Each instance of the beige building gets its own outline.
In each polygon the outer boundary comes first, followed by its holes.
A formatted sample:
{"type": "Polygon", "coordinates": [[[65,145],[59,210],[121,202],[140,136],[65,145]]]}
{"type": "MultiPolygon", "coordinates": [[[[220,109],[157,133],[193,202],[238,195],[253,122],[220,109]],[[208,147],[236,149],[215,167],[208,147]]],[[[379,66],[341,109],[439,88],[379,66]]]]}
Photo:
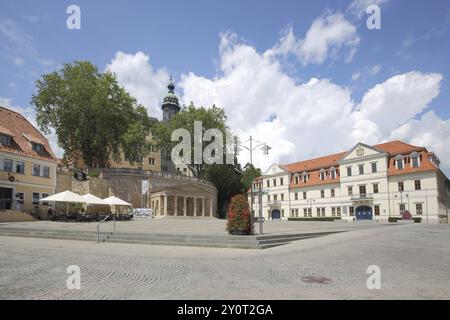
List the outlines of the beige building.
{"type": "MultiPolygon", "coordinates": [[[[262,176],[255,180],[253,186],[254,190],[261,188],[265,193],[262,197],[263,216],[268,219],[309,218],[321,218],[332,217],[347,220],[373,220],[386,221],[390,218],[400,218],[403,211],[408,211],[415,217],[426,223],[448,223],[450,206],[450,181],[439,168],[439,160],[435,154],[422,147],[413,146],[400,141],[393,141],[373,146],[359,143],[349,151],[284,165],[272,165],[262,176]]],[[[256,212],[259,207],[258,198],[255,198],[253,206],[256,212]]]]}
{"type": "Polygon", "coordinates": [[[39,200],[55,193],[56,185],[56,169],[58,161],[52,151],[48,141],[34,126],[20,114],[6,108],[0,107],[0,210],[6,210],[32,212],[40,213],[41,216],[46,214],[48,209],[48,203],[39,203],[39,200]]]}

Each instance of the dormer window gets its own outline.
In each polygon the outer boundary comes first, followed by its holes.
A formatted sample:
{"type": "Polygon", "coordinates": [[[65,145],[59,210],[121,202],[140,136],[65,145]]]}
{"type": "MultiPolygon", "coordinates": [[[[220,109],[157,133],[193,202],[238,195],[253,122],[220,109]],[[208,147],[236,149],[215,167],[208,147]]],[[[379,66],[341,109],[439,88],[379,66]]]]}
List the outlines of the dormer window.
{"type": "Polygon", "coordinates": [[[332,179],[336,179],[336,168],[332,167],[331,169],[330,167],[330,178],[332,179]]]}
{"type": "Polygon", "coordinates": [[[43,145],[38,143],[32,142],[32,150],[39,154],[43,153],[43,145]]]}
{"type": "Polygon", "coordinates": [[[299,182],[299,176],[297,175],[294,176],[295,184],[298,184],[299,182]]]}
{"type": "Polygon", "coordinates": [[[411,167],[415,168],[419,168],[420,164],[420,157],[419,153],[415,152],[414,152],[410,155],[411,161],[411,167]]]}
{"type": "Polygon", "coordinates": [[[11,145],[11,136],[4,134],[0,134],[0,143],[4,145],[9,145],[7,146],[11,145]]]}
{"type": "Polygon", "coordinates": [[[319,173],[320,175],[320,180],[323,180],[321,181],[325,180],[325,170],[323,169],[321,169],[319,173]]]}
{"type": "Polygon", "coordinates": [[[401,155],[399,155],[394,158],[397,170],[403,170],[404,168],[404,157],[401,155]]]}
{"type": "Polygon", "coordinates": [[[305,183],[309,182],[308,181],[308,174],[307,172],[303,172],[302,177],[302,181],[305,183]]]}

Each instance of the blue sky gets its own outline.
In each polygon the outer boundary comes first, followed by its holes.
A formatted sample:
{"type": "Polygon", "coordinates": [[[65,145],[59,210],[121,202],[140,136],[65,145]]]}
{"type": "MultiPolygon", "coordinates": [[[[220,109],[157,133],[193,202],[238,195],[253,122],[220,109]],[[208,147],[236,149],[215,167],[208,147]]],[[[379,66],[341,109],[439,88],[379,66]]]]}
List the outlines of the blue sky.
{"type": "Polygon", "coordinates": [[[152,115],[159,116],[158,103],[163,97],[168,75],[174,75],[180,99],[186,103],[219,104],[231,114],[244,110],[240,119],[231,115],[230,126],[244,137],[251,134],[263,139],[279,139],[272,158],[261,160],[261,167],[273,161],[290,161],[342,150],[361,140],[372,143],[397,137],[412,143],[420,143],[441,153],[441,159],[447,155],[450,90],[449,86],[450,66],[450,2],[444,0],[422,1],[385,0],[323,1],[203,1],[28,1],[18,0],[0,2],[0,100],[3,104],[25,112],[32,118],[29,102],[34,90],[34,83],[41,74],[57,69],[62,63],[77,60],[90,60],[102,70],[108,68],[118,73],[121,83],[144,104],[152,115]],[[338,105],[330,107],[329,122],[341,109],[360,120],[362,116],[354,111],[360,109],[368,129],[356,127],[348,132],[338,126],[332,132],[317,131],[313,143],[308,133],[316,126],[309,111],[322,108],[328,110],[325,103],[338,105]],[[378,101],[377,86],[385,86],[389,92],[390,79],[403,76],[406,84],[416,81],[416,86],[402,92],[397,80],[395,92],[378,101]],[[369,30],[366,26],[367,13],[362,10],[369,4],[378,4],[381,9],[381,30],[369,30]],[[66,7],[76,3],[81,9],[81,30],[66,29],[66,7]],[[336,98],[322,102],[320,96],[308,105],[316,93],[303,90],[307,83],[326,94],[337,94],[336,98]],[[383,128],[383,117],[390,108],[397,108],[396,119],[391,126],[383,128]],[[285,82],[286,94],[280,87],[270,96],[264,96],[271,84],[285,82]],[[337,142],[325,147],[316,146],[325,144],[336,131],[340,132],[337,142]],[[319,34],[308,41],[308,32],[313,30],[314,22],[318,23],[319,34]],[[305,116],[290,124],[289,112],[305,116]],[[281,50],[283,41],[290,33],[293,40],[281,50]],[[224,94],[221,88],[224,83],[235,91],[224,94]],[[329,35],[323,42],[315,43],[327,30],[329,35]],[[248,86],[247,94],[237,93],[242,85],[248,86]],[[267,136],[263,133],[270,129],[281,134],[267,136]],[[132,70],[148,70],[148,72],[134,76],[132,70]],[[405,105],[420,100],[422,105],[413,106],[405,105]],[[259,108],[261,120],[252,116],[259,108]],[[439,132],[433,131],[437,123],[442,126],[439,132]],[[278,105],[266,103],[275,97],[278,105]],[[370,100],[370,105],[364,105],[363,96],[370,100]],[[143,64],[137,69],[133,69],[132,63],[143,64]],[[275,77],[263,80],[271,71],[275,77]],[[257,67],[260,58],[267,62],[257,67]],[[432,110],[431,118],[422,117],[432,110]],[[398,115],[398,110],[404,110],[405,116],[398,115]],[[253,79],[243,74],[256,74],[253,79]],[[428,80],[432,82],[427,86],[421,83],[428,80]],[[418,97],[411,97],[411,92],[417,92],[418,97]],[[258,74],[266,66],[267,72],[258,74]],[[385,103],[388,98],[396,103],[385,103]]]}

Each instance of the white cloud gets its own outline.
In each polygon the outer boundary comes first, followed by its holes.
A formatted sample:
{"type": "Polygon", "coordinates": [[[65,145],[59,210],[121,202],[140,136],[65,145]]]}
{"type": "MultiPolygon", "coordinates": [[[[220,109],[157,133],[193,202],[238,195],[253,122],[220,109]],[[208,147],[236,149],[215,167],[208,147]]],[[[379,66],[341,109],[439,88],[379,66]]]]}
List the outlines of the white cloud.
{"type": "Polygon", "coordinates": [[[374,76],[375,75],[376,75],[380,72],[381,68],[381,65],[377,64],[379,65],[375,65],[371,68],[370,73],[370,74],[374,76]]]}
{"type": "Polygon", "coordinates": [[[141,52],[133,54],[129,54],[121,52],[117,52],[111,63],[106,66],[106,70],[116,73],[118,82],[128,90],[131,95],[135,97],[139,103],[143,105],[148,109],[149,115],[161,118],[162,113],[161,108],[162,99],[167,92],[167,85],[169,81],[169,77],[168,72],[164,69],[155,70],[149,62],[149,56],[141,52]]]}
{"type": "MultiPolygon", "coordinates": [[[[349,88],[338,85],[326,79],[313,78],[306,82],[300,84],[284,73],[278,60],[270,51],[259,53],[251,46],[238,42],[236,36],[227,34],[222,35],[219,64],[220,74],[210,79],[190,73],[182,75],[179,86],[184,90],[182,100],[186,103],[193,101],[197,105],[210,106],[214,104],[225,109],[230,127],[244,141],[251,135],[256,139],[268,143],[272,148],[269,157],[264,157],[259,150],[254,153],[254,163],[265,170],[271,162],[289,162],[346,150],[360,141],[373,144],[394,138],[393,133],[426,109],[431,101],[438,95],[442,76],[438,74],[428,74],[415,71],[392,77],[368,90],[360,103],[354,102],[349,88]]],[[[420,141],[421,134],[405,135],[406,142],[418,141],[424,146],[436,151],[450,148],[450,143],[443,132],[438,143],[431,143],[427,140],[420,141]]],[[[243,165],[249,160],[248,152],[244,150],[238,158],[243,165]]],[[[440,158],[446,162],[445,167],[450,167],[450,157],[440,158]]]]}
{"type": "Polygon", "coordinates": [[[345,60],[347,63],[351,61],[357,50],[360,40],[355,26],[340,13],[326,14],[314,20],[306,34],[304,39],[296,39],[292,27],[287,28],[279,43],[268,53],[273,54],[295,54],[301,62],[305,65],[310,63],[321,64],[329,57],[335,59],[344,47],[348,49],[345,60]]]}
{"type": "Polygon", "coordinates": [[[353,73],[351,78],[352,78],[353,81],[355,81],[359,79],[361,74],[358,72],[354,72],[356,73],[353,73]]]}
{"type": "Polygon", "coordinates": [[[388,3],[391,0],[353,0],[351,4],[349,6],[347,10],[347,11],[355,16],[359,19],[361,19],[366,12],[367,8],[371,5],[376,5],[381,6],[388,3]]]}

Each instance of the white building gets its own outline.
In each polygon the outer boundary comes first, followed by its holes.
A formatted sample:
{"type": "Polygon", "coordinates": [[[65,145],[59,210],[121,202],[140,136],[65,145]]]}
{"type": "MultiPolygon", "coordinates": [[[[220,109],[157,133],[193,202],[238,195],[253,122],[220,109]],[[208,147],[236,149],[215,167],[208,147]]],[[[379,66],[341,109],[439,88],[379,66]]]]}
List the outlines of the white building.
{"type": "MultiPolygon", "coordinates": [[[[426,223],[448,223],[450,203],[450,181],[439,168],[439,160],[434,153],[422,147],[413,146],[400,141],[394,141],[373,146],[359,143],[349,151],[284,165],[274,164],[260,177],[253,182],[253,192],[263,189],[262,202],[262,212],[265,219],[316,218],[334,217],[349,220],[374,220],[387,221],[389,217],[400,218],[403,211],[408,211],[415,217],[426,223]]],[[[259,209],[259,198],[255,192],[253,207],[256,217],[259,209]]]]}

